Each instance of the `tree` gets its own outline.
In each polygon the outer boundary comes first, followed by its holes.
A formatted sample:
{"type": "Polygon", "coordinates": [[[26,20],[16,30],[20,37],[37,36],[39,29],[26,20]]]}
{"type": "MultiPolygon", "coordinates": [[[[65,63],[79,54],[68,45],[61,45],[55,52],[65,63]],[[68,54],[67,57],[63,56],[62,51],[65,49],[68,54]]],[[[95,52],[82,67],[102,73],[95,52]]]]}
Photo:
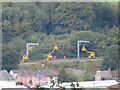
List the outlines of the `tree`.
{"type": "Polygon", "coordinates": [[[55,12],[52,18],[52,23],[56,29],[55,34],[57,34],[57,32],[57,30],[60,35],[60,33],[69,33],[74,30],[75,31],[82,30],[86,31],[84,30],[88,30],[92,19],[94,18],[94,11],[93,13],[92,8],[90,4],[91,3],[83,3],[79,2],[71,3],[73,2],[69,3],[63,3],[65,2],[61,3],[60,4],[55,10],[55,12]],[[62,31],[59,31],[58,30],[60,29],[62,31]]]}
{"type": "MultiPolygon", "coordinates": [[[[7,64],[10,64],[9,61],[17,59],[14,63],[16,63],[22,59],[22,57],[26,52],[26,43],[29,42],[39,43],[40,45],[34,48],[32,52],[30,52],[30,58],[33,60],[41,60],[45,59],[47,54],[53,50],[54,45],[58,45],[59,50],[53,53],[56,57],[57,58],[63,58],[65,54],[66,58],[76,58],[77,56],[77,41],[80,40],[89,40],[90,42],[91,43],[85,45],[87,50],[95,52],[96,56],[103,56],[106,48],[110,47],[112,45],[119,43],[118,37],[118,33],[117,20],[117,7],[112,7],[114,6],[107,4],[109,3],[93,3],[73,2],[69,3],[61,2],[62,3],[57,2],[53,3],[50,2],[46,3],[36,2],[26,3],[28,2],[18,3],[9,2],[7,3],[3,3],[2,16],[2,20],[3,24],[2,32],[3,50],[3,57],[4,59],[3,64],[4,68],[5,68],[9,69],[7,64]],[[14,57],[11,56],[13,53],[14,57]],[[7,60],[8,57],[8,62],[7,60]]],[[[86,57],[89,55],[85,52],[82,52],[82,57],[86,57]]],[[[15,67],[17,68],[17,64],[15,64],[16,66],[15,67]]],[[[80,48],[82,48],[82,44],[80,48]]]]}
{"type": "Polygon", "coordinates": [[[79,77],[80,76],[78,76],[75,74],[71,72],[68,74],[68,81],[71,82],[77,82],[79,77]]]}
{"type": "Polygon", "coordinates": [[[27,33],[32,31],[37,32],[47,32],[46,25],[48,24],[49,18],[47,14],[48,13],[46,13],[34,3],[27,3],[23,2],[25,3],[14,3],[14,5],[10,6],[11,4],[9,6],[9,3],[4,6],[2,11],[3,15],[2,19],[3,23],[3,29],[2,29],[4,37],[5,35],[7,36],[3,38],[4,40],[2,41],[6,42],[8,42],[12,39],[11,38],[19,36],[19,35],[27,33]]]}
{"type": "Polygon", "coordinates": [[[49,18],[47,23],[46,23],[44,27],[46,27],[46,30],[44,32],[48,35],[55,32],[54,28],[52,24],[52,16],[54,15],[55,11],[55,10],[59,5],[59,3],[57,2],[40,2],[38,3],[37,3],[39,7],[40,8],[47,14],[49,18]]]}
{"type": "Polygon", "coordinates": [[[3,51],[2,56],[2,69],[6,69],[8,71],[15,69],[18,69],[19,60],[19,56],[18,52],[17,52],[10,47],[12,46],[7,45],[3,45],[2,53],[3,51]]]}
{"type": "Polygon", "coordinates": [[[119,31],[118,27],[114,26],[110,29],[110,30],[107,35],[106,46],[107,44],[106,48],[104,58],[103,64],[102,65],[104,69],[108,69],[109,68],[113,69],[113,70],[118,68],[118,49],[119,51],[118,46],[119,41],[118,43],[119,40],[118,37],[119,33],[118,29],[119,31]]]}
{"type": "Polygon", "coordinates": [[[109,3],[95,2],[97,3],[92,3],[92,7],[95,14],[95,17],[92,22],[91,26],[91,30],[95,32],[99,32],[104,33],[102,34],[108,33],[109,29],[113,27],[113,25],[117,25],[118,23],[118,12],[117,8],[118,10],[117,6],[118,6],[116,3],[116,7],[115,7],[108,2],[109,3]]]}
{"type": "Polygon", "coordinates": [[[93,77],[92,77],[90,72],[86,71],[83,76],[83,80],[86,81],[88,81],[93,80],[93,77]]]}
{"type": "Polygon", "coordinates": [[[107,70],[108,68],[112,68],[110,69],[114,70],[118,68],[118,45],[111,45],[111,46],[106,48],[104,59],[102,66],[104,67],[102,68],[107,70]]]}
{"type": "Polygon", "coordinates": [[[65,82],[69,81],[68,80],[68,76],[65,72],[64,67],[61,67],[61,70],[59,72],[58,81],[65,82]]]}
{"type": "Polygon", "coordinates": [[[118,27],[114,26],[113,26],[110,30],[107,35],[107,39],[106,42],[107,46],[110,46],[116,44],[117,45],[119,40],[118,37],[119,33],[118,29],[119,31],[118,27]]]}

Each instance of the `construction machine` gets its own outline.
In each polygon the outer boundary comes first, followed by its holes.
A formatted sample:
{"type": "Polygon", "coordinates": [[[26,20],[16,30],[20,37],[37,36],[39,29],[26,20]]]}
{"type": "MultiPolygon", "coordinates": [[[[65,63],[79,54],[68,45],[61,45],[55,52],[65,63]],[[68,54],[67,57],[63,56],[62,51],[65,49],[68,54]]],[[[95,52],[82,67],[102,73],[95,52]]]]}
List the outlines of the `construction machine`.
{"type": "Polygon", "coordinates": [[[51,54],[56,50],[58,50],[58,48],[56,44],[54,48],[52,51],[53,52],[50,52],[47,56],[46,60],[52,60],[53,58],[53,56],[51,54]]]}
{"type": "Polygon", "coordinates": [[[93,52],[87,51],[85,47],[84,48],[83,46],[82,51],[86,51],[88,53],[89,53],[88,59],[89,58],[90,59],[94,59],[95,57],[95,52],[93,52]]]}
{"type": "Polygon", "coordinates": [[[24,55],[22,59],[22,62],[29,62],[30,60],[31,59],[26,56],[28,55],[24,55]]]}
{"type": "MultiPolygon", "coordinates": [[[[27,53],[23,56],[22,61],[23,62],[29,62],[30,60],[31,59],[27,57],[27,53]]],[[[32,47],[29,47],[28,52],[31,51],[32,51],[32,47]]]]}

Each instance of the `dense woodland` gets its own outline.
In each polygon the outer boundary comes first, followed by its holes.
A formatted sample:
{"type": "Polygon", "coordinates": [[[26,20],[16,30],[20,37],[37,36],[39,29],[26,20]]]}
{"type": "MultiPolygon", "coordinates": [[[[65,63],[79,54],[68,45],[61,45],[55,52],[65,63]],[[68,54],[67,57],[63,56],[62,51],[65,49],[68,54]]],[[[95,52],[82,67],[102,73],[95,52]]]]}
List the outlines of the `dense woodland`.
{"type": "MultiPolygon", "coordinates": [[[[65,54],[66,58],[77,58],[77,41],[80,40],[88,40],[91,42],[88,44],[84,44],[87,50],[89,51],[93,51],[96,53],[96,57],[104,56],[104,60],[102,64],[103,69],[109,69],[107,68],[116,69],[118,68],[118,13],[118,7],[117,3],[103,3],[99,2],[93,3],[73,2],[69,3],[61,2],[63,3],[53,2],[48,2],[42,3],[44,2],[26,3],[20,3],[22,2],[17,3],[13,2],[12,3],[8,2],[10,3],[2,3],[2,43],[3,41],[2,48],[3,56],[2,54],[3,63],[2,61],[3,67],[3,69],[7,69],[8,71],[12,69],[18,69],[18,65],[22,59],[22,57],[26,52],[26,43],[39,43],[39,46],[36,46],[30,53],[30,59],[33,60],[44,60],[49,52],[51,52],[54,47],[54,45],[58,45],[59,50],[54,52],[53,54],[58,58],[63,58],[65,54]]],[[[81,52],[81,57],[87,57],[88,55],[87,53],[83,52],[81,52]]],[[[82,44],[81,47],[82,49],[82,44]]]]}

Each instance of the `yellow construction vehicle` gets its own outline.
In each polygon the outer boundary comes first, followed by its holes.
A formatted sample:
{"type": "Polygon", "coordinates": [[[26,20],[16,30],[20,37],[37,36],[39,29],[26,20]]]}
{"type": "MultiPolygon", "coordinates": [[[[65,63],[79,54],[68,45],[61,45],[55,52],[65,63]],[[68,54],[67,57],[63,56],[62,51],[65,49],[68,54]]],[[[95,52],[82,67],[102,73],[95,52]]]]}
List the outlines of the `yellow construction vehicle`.
{"type": "MultiPolygon", "coordinates": [[[[30,58],[27,57],[27,53],[23,56],[22,61],[22,62],[26,62],[30,61],[30,58]]],[[[31,48],[30,46],[28,51],[32,51],[32,46],[31,48]]]]}
{"type": "Polygon", "coordinates": [[[53,58],[53,56],[51,54],[56,50],[58,50],[58,48],[55,44],[54,50],[53,48],[52,52],[50,52],[47,56],[46,60],[52,60],[53,58]]]}
{"type": "Polygon", "coordinates": [[[87,51],[85,47],[84,48],[83,46],[82,51],[85,51],[90,54],[88,57],[90,59],[94,59],[95,57],[95,52],[91,52],[87,51]]]}
{"type": "Polygon", "coordinates": [[[27,55],[24,55],[22,60],[23,62],[27,62],[30,61],[30,58],[27,58],[27,55]]]}

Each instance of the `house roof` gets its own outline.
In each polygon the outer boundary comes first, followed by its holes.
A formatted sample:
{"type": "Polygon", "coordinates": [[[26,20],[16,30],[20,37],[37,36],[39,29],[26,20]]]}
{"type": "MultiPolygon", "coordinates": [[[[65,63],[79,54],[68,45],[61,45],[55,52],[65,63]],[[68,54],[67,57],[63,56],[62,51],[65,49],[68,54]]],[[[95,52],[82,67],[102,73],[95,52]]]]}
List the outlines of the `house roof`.
{"type": "Polygon", "coordinates": [[[77,75],[81,76],[87,71],[85,70],[76,69],[72,71],[77,75]]]}
{"type": "Polygon", "coordinates": [[[0,80],[3,81],[9,81],[14,80],[16,79],[5,70],[1,70],[3,71],[0,71],[0,80]]]}
{"type": "Polygon", "coordinates": [[[112,78],[111,73],[108,71],[97,71],[96,75],[94,76],[99,75],[102,77],[100,78],[112,78]]]}
{"type": "Polygon", "coordinates": [[[112,71],[110,71],[110,72],[112,76],[113,77],[119,77],[119,75],[120,71],[116,70],[112,71]]]}
{"type": "Polygon", "coordinates": [[[65,67],[65,71],[67,74],[71,72],[75,73],[75,74],[80,76],[84,74],[85,72],[85,70],[76,69],[67,67],[66,69],[65,67]]]}
{"type": "Polygon", "coordinates": [[[56,72],[58,75],[59,73],[59,71],[54,67],[52,67],[52,70],[56,72]]]}
{"type": "Polygon", "coordinates": [[[23,70],[11,70],[14,74],[19,73],[25,71],[23,70]]]}
{"type": "Polygon", "coordinates": [[[33,73],[32,70],[24,70],[20,72],[19,71],[18,76],[28,76],[32,74],[33,73]]]}
{"type": "Polygon", "coordinates": [[[70,67],[66,68],[65,67],[65,72],[68,74],[69,73],[74,69],[72,68],[68,68],[70,67]]]}
{"type": "Polygon", "coordinates": [[[31,75],[34,76],[39,76],[37,77],[41,76],[40,77],[44,76],[48,77],[53,76],[57,76],[57,74],[55,74],[55,73],[52,69],[52,73],[49,69],[43,68],[41,68],[37,70],[31,75]],[[54,73],[53,74],[53,72],[54,72],[54,73]]]}
{"type": "Polygon", "coordinates": [[[59,71],[48,69],[50,68],[45,68],[48,70],[52,73],[57,76],[59,75],[59,71]]]}

